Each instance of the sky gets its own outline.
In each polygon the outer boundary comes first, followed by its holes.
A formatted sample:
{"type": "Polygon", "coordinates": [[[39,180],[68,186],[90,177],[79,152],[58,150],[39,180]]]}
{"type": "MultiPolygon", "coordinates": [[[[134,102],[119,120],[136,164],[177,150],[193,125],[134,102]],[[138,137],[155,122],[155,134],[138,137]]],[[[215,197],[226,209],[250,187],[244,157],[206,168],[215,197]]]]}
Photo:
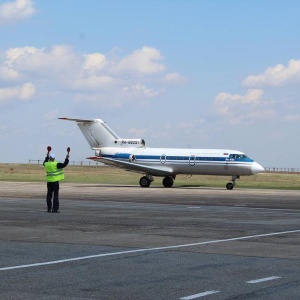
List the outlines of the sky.
{"type": "Polygon", "coordinates": [[[3,0],[0,4],[0,163],[26,163],[30,160],[41,160],[45,157],[47,146],[51,146],[58,160],[64,160],[67,146],[71,147],[71,161],[81,161],[94,154],[75,123],[57,119],[61,117],[92,119],[101,118],[122,138],[144,138],[148,147],[203,148],[222,148],[242,151],[265,167],[299,168],[300,90],[300,1],[292,0],[126,0],[65,0],[61,1],[19,0],[13,1],[3,0]]]}

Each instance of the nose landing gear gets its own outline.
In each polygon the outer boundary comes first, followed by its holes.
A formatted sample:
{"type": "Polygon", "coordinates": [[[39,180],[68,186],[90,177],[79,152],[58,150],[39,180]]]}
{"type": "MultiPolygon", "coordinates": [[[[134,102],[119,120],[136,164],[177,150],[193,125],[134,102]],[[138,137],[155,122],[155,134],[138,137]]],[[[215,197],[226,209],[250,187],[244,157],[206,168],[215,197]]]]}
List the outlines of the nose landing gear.
{"type": "Polygon", "coordinates": [[[238,179],[241,177],[239,176],[232,176],[232,182],[230,182],[226,184],[226,188],[229,190],[232,190],[236,184],[235,182],[237,178],[238,179]]]}

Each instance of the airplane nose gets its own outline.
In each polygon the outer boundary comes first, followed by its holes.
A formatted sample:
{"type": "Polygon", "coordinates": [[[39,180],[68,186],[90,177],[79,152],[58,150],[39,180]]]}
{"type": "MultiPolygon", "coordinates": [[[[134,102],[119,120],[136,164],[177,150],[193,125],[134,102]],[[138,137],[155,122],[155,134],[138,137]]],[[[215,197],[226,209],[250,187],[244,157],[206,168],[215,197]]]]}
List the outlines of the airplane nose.
{"type": "Polygon", "coordinates": [[[265,171],[263,167],[259,164],[257,162],[253,162],[251,166],[251,170],[253,175],[259,173],[263,172],[265,171]]]}

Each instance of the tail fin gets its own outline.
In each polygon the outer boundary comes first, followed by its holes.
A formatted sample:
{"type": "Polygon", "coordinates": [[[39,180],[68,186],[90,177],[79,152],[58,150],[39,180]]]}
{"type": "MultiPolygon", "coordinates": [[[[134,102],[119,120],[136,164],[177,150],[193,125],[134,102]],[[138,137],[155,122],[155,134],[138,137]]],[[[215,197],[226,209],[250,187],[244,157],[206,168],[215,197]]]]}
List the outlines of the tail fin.
{"type": "Polygon", "coordinates": [[[106,125],[105,122],[100,119],[95,119],[91,120],[83,119],[61,118],[58,119],[64,120],[75,121],[89,144],[91,148],[110,147],[114,147],[117,143],[120,138],[117,134],[106,125]]]}

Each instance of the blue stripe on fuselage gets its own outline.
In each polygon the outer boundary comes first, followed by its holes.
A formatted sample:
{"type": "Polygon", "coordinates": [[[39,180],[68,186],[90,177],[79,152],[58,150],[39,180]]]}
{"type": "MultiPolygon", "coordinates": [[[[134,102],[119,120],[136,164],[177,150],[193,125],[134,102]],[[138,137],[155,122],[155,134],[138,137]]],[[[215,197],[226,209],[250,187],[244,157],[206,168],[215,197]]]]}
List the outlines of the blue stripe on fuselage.
{"type": "MultiPolygon", "coordinates": [[[[191,161],[196,163],[199,162],[249,162],[247,163],[254,162],[254,161],[248,157],[242,158],[229,159],[228,157],[212,157],[208,156],[202,157],[191,155],[193,156],[162,156],[164,157],[157,155],[135,155],[135,159],[137,160],[146,161],[159,161],[163,160],[165,162],[178,162],[191,161]]],[[[129,158],[131,154],[127,153],[119,153],[112,155],[108,155],[102,154],[103,158],[104,157],[115,159],[121,159],[119,160],[129,159],[129,158]]]]}

